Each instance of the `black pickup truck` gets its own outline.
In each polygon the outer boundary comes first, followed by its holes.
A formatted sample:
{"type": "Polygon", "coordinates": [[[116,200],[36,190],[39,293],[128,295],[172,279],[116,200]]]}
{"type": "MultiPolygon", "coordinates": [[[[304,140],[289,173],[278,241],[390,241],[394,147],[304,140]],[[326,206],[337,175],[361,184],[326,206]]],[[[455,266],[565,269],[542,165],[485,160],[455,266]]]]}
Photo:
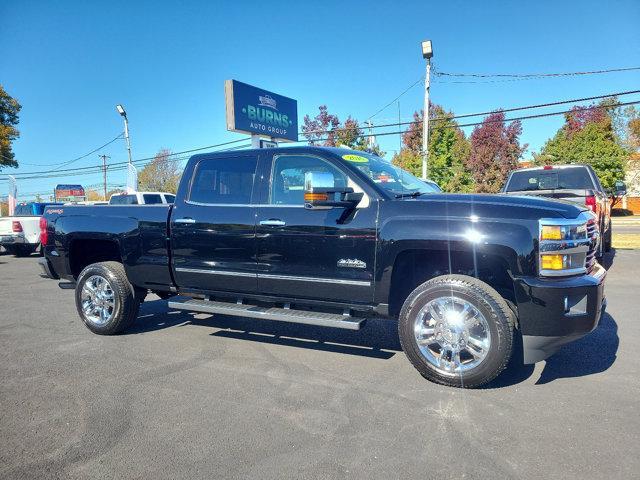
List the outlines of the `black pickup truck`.
{"type": "Polygon", "coordinates": [[[292,147],[194,155],[187,164],[174,205],[128,206],[65,206],[47,208],[42,234],[45,256],[40,263],[46,275],[74,282],[78,314],[89,329],[98,334],[117,334],[134,323],[141,302],[149,291],[169,300],[169,308],[357,330],[372,316],[397,318],[400,342],[410,361],[425,378],[438,383],[471,388],[490,382],[507,366],[520,335],[526,364],[547,358],[564,344],[590,333],[597,325],[603,309],[605,271],[594,258],[598,232],[592,213],[577,205],[532,197],[445,194],[376,156],[357,151],[314,147],[292,147]]]}

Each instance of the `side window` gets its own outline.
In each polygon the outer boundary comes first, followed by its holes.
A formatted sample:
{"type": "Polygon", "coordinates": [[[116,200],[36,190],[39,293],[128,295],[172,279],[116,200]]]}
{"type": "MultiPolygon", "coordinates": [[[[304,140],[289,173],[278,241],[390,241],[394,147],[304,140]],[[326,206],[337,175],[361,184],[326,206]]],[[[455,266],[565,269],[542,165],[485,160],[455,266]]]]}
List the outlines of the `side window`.
{"type": "Polygon", "coordinates": [[[347,177],[333,165],[326,161],[317,157],[302,155],[279,155],[274,158],[269,203],[279,205],[303,205],[304,201],[304,180],[306,172],[325,172],[332,173],[334,177],[334,186],[339,187],[346,187],[348,183],[347,177]]]}
{"type": "Polygon", "coordinates": [[[163,204],[161,195],[157,194],[145,194],[143,195],[144,203],[147,204],[163,204]]]}
{"type": "Polygon", "coordinates": [[[173,203],[175,203],[175,196],[173,195],[166,194],[165,197],[166,202],[170,204],[173,203]]]}
{"type": "Polygon", "coordinates": [[[31,205],[27,204],[25,205],[17,205],[15,208],[14,212],[14,216],[31,216],[32,212],[31,205]]]}
{"type": "Polygon", "coordinates": [[[189,194],[189,200],[194,202],[210,204],[250,204],[257,161],[256,157],[248,156],[232,158],[219,158],[200,161],[196,167],[189,194]]]}

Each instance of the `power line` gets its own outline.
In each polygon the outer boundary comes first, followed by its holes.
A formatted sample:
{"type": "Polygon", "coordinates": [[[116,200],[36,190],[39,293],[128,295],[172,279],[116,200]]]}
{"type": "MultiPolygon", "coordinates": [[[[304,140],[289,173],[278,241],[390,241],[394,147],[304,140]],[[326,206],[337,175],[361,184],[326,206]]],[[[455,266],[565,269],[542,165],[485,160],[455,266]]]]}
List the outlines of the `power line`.
{"type": "Polygon", "coordinates": [[[123,133],[121,133],[113,139],[101,146],[81,156],[68,161],[65,161],[61,163],[47,164],[33,164],[23,163],[24,165],[37,166],[65,166],[85,158],[99,151],[103,148],[109,145],[122,137],[123,133]]]}
{"type": "MultiPolygon", "coordinates": [[[[92,170],[101,169],[101,166],[93,166],[81,167],[77,168],[45,170],[41,171],[18,173],[17,171],[14,175],[30,175],[47,174],[55,172],[63,173],[64,172],[74,172],[86,170],[92,170]]],[[[246,141],[245,137],[237,140],[230,141],[208,146],[177,152],[171,153],[170,156],[174,156],[219,147],[246,141]]],[[[155,156],[149,157],[133,160],[133,163],[137,163],[149,160],[153,160],[155,156]]],[[[123,161],[121,162],[112,163],[111,166],[127,165],[129,161],[123,161]]],[[[21,177],[19,177],[25,179],[28,177],[21,177]]]]}
{"type": "Polygon", "coordinates": [[[626,67],[622,68],[606,69],[586,71],[551,73],[512,74],[490,74],[468,73],[460,73],[442,72],[434,70],[434,75],[438,76],[459,77],[488,78],[500,77],[501,78],[537,78],[560,77],[575,76],[601,74],[628,71],[640,70],[640,66],[634,67],[626,67]]]}
{"type": "MultiPolygon", "coordinates": [[[[510,108],[504,109],[496,109],[488,111],[450,116],[434,117],[430,118],[430,121],[442,121],[479,116],[489,115],[497,111],[508,112],[540,108],[552,106],[609,98],[622,96],[640,93],[640,90],[632,90],[630,91],[616,92],[602,95],[566,100],[510,108]]],[[[326,133],[353,130],[363,128],[359,126],[357,127],[344,127],[331,130],[317,130],[306,132],[307,134],[326,133]]],[[[372,128],[380,128],[414,124],[423,122],[421,121],[408,121],[404,122],[397,122],[377,125],[372,128]]],[[[587,106],[582,108],[586,109],[599,108],[614,108],[618,106],[623,106],[627,103],[609,106],[587,106]]],[[[300,132],[300,134],[305,135],[305,132],[300,132]]],[[[562,113],[568,113],[571,111],[567,111],[562,113]]]]}
{"type": "Polygon", "coordinates": [[[384,106],[377,111],[372,115],[368,117],[368,120],[370,120],[377,115],[393,104],[397,101],[405,94],[415,86],[419,83],[423,82],[424,81],[422,77],[420,77],[417,81],[412,84],[407,88],[399,95],[384,106]]]}
{"type": "MultiPolygon", "coordinates": [[[[41,175],[25,176],[16,177],[16,180],[28,180],[67,177],[73,177],[99,174],[102,170],[103,166],[99,165],[89,167],[85,167],[84,169],[75,169],[69,172],[55,172],[51,171],[45,172],[41,175]],[[93,170],[86,171],[89,168],[93,170]]],[[[110,163],[109,168],[109,172],[123,171],[127,170],[129,161],[110,163]]],[[[215,152],[221,152],[250,147],[250,142],[239,146],[223,149],[213,151],[215,152]]],[[[141,166],[145,166],[152,161],[156,157],[150,157],[150,158],[134,160],[134,164],[138,163],[141,166]],[[147,162],[143,164],[139,163],[143,161],[147,162]]],[[[190,158],[190,155],[185,155],[181,157],[172,158],[172,160],[182,161],[190,158]]],[[[226,142],[220,145],[223,145],[237,142],[226,142]]],[[[176,155],[184,152],[177,152],[171,155],[176,155]]],[[[241,141],[246,141],[246,139],[241,139],[241,141]]],[[[200,148],[194,150],[202,150],[200,148]]]]}
{"type": "MultiPolygon", "coordinates": [[[[523,120],[561,115],[572,112],[572,110],[563,110],[565,111],[552,112],[540,114],[517,117],[507,118],[499,120],[485,120],[478,122],[456,125],[449,125],[435,126],[430,128],[460,128],[481,125],[489,123],[499,123],[523,120]]],[[[406,131],[394,131],[392,132],[386,132],[371,134],[363,134],[358,136],[365,138],[372,136],[383,136],[399,134],[404,134],[406,131]]],[[[312,142],[320,142],[328,140],[330,138],[326,138],[307,140],[301,140],[297,143],[312,142]]],[[[640,100],[630,102],[620,103],[616,105],[618,107],[639,104],[640,100]]],[[[592,106],[590,107],[584,107],[585,109],[612,108],[609,106],[592,106]]],[[[400,125],[413,124],[421,124],[423,120],[419,120],[411,122],[404,122],[400,125]]],[[[385,126],[400,126],[396,123],[387,125],[385,126]]],[[[489,113],[496,113],[495,111],[489,113]]]]}

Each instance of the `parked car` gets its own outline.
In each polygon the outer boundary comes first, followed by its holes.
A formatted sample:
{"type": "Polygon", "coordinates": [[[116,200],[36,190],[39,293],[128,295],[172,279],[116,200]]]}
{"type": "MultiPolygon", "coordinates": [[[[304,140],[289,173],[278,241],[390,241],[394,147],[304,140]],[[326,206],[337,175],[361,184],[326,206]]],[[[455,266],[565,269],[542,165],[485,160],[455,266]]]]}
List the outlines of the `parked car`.
{"type": "Polygon", "coordinates": [[[112,205],[138,205],[161,204],[172,204],[175,200],[175,195],[170,193],[162,192],[138,192],[127,194],[126,193],[120,194],[114,194],[110,197],[109,204],[112,205]]]}
{"type": "Polygon", "coordinates": [[[47,276],[73,282],[78,313],[85,325],[96,334],[111,335],[130,328],[148,291],[167,299],[181,293],[191,298],[170,300],[169,307],[175,309],[357,330],[373,315],[396,319],[402,348],[415,368],[429,380],[451,386],[476,387],[492,380],[503,370],[513,355],[516,336],[521,336],[526,364],[545,359],[565,344],[585,335],[596,327],[604,307],[605,270],[593,258],[597,240],[595,221],[585,206],[531,197],[439,193],[408,173],[372,154],[342,149],[311,147],[291,147],[195,155],[189,160],[180,183],[175,204],[153,208],[130,206],[48,208],[43,233],[45,257],[39,262],[47,276]]]}
{"type": "Polygon", "coordinates": [[[585,206],[596,215],[600,237],[596,254],[600,259],[604,252],[610,251],[612,242],[611,211],[611,204],[609,198],[611,194],[621,195],[625,194],[625,185],[621,182],[616,183],[616,192],[606,192],[602,186],[593,168],[588,165],[571,164],[569,165],[549,165],[515,170],[510,173],[503,189],[504,193],[511,195],[533,195],[568,201],[585,206]]]}
{"type": "Polygon", "coordinates": [[[4,247],[8,253],[18,256],[27,256],[35,252],[40,245],[40,219],[44,211],[45,207],[53,205],[62,205],[57,203],[47,203],[31,202],[17,204],[13,216],[5,217],[0,217],[0,246],[4,247]]]}

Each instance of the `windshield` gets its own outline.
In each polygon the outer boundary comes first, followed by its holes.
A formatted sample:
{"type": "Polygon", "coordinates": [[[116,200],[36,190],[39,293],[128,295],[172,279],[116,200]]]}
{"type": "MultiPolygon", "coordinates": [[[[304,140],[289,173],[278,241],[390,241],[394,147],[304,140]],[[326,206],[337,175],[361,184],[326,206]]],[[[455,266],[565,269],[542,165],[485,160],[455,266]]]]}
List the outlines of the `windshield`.
{"type": "Polygon", "coordinates": [[[364,173],[370,178],[379,186],[396,196],[411,196],[424,194],[441,192],[441,190],[434,182],[428,181],[423,181],[402,169],[390,163],[375,155],[364,152],[342,155],[342,158],[364,173]]]}
{"type": "Polygon", "coordinates": [[[571,168],[543,169],[538,170],[518,171],[513,173],[506,187],[506,192],[565,189],[594,189],[593,182],[586,167],[573,167],[571,168]]]}

